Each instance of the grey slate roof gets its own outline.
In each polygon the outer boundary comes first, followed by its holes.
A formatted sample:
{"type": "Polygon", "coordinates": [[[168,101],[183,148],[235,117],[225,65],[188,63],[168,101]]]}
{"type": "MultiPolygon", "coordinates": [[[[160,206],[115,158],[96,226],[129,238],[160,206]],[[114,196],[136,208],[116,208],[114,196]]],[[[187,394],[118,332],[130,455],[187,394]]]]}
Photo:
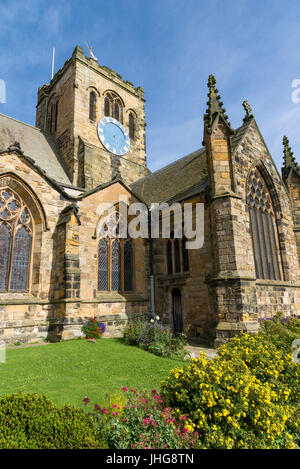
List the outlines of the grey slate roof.
{"type": "Polygon", "coordinates": [[[0,151],[5,150],[16,141],[20,143],[21,150],[23,151],[25,157],[30,157],[47,175],[53,179],[59,184],[70,184],[70,180],[64,167],[64,164],[55,145],[51,135],[43,132],[39,129],[30,125],[26,124],[4,115],[0,113],[0,151]]]}
{"type": "MultiPolygon", "coordinates": [[[[153,202],[161,203],[162,202],[173,202],[186,199],[202,192],[208,187],[208,178],[206,160],[205,147],[194,152],[149,175],[137,181],[131,185],[132,190],[149,205],[153,202]]],[[[246,122],[236,130],[232,137],[232,144],[233,152],[235,152],[251,124],[251,120],[246,122]]]]}
{"type": "Polygon", "coordinates": [[[168,201],[180,193],[185,193],[191,188],[198,184],[202,180],[206,178],[207,174],[205,149],[202,148],[143,178],[137,181],[131,185],[132,190],[149,205],[153,202],[159,203],[168,201]]]}

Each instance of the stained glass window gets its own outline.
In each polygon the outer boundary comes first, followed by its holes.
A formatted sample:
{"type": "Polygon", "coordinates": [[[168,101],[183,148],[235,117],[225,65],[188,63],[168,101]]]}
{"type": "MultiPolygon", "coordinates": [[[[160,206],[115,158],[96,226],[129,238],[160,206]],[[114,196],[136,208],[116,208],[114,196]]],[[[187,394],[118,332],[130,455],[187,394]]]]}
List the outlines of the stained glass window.
{"type": "Polygon", "coordinates": [[[10,250],[11,234],[10,230],[6,224],[2,223],[0,227],[0,290],[4,292],[7,288],[8,267],[10,250]]]}
{"type": "Polygon", "coordinates": [[[21,199],[10,190],[4,189],[0,191],[0,291],[24,291],[28,289],[28,279],[32,242],[32,222],[30,212],[21,199]]]}
{"type": "Polygon", "coordinates": [[[271,195],[261,174],[256,167],[250,173],[248,181],[247,202],[249,209],[250,228],[254,257],[256,274],[257,278],[273,280],[283,280],[283,275],[276,222],[271,195]]]}
{"type": "Polygon", "coordinates": [[[21,291],[26,290],[27,284],[28,269],[30,252],[31,244],[31,236],[28,230],[23,226],[17,230],[14,241],[13,258],[12,264],[11,281],[11,290],[16,291],[21,291]]]}
{"type": "Polygon", "coordinates": [[[121,274],[120,270],[121,266],[121,258],[120,253],[121,255],[120,245],[118,241],[114,240],[111,245],[111,290],[114,291],[120,291],[121,289],[121,274]]]}
{"type": "MultiPolygon", "coordinates": [[[[122,230],[122,219],[117,211],[105,218],[102,224],[99,228],[98,261],[98,291],[134,291],[134,241],[130,239],[123,237],[123,231],[127,231],[126,229],[122,230]]],[[[128,233],[125,235],[128,237],[128,233]]]]}
{"type": "Polygon", "coordinates": [[[99,241],[98,250],[98,290],[101,291],[107,291],[108,289],[108,242],[106,239],[102,239],[99,241]]]}

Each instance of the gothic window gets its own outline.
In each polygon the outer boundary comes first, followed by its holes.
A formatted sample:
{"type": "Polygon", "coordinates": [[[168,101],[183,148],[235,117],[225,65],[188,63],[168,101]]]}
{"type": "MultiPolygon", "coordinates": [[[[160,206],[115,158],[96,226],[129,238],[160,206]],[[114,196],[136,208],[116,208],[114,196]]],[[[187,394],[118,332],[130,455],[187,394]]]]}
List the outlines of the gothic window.
{"type": "Polygon", "coordinates": [[[0,192],[0,291],[24,291],[28,290],[28,282],[33,232],[31,215],[28,209],[22,200],[9,189],[2,189],[0,192]]]}
{"type": "Polygon", "coordinates": [[[106,96],[104,102],[104,112],[105,116],[110,116],[110,110],[111,106],[110,99],[108,96],[106,96]]]}
{"type": "Polygon", "coordinates": [[[131,140],[134,140],[135,136],[135,126],[134,117],[132,113],[130,113],[129,116],[129,120],[128,124],[129,130],[129,136],[131,140]]]}
{"type": "Polygon", "coordinates": [[[110,92],[108,93],[107,93],[104,99],[104,112],[105,116],[110,117],[112,117],[122,123],[123,120],[122,115],[122,109],[123,107],[120,98],[115,93],[111,92],[110,92]]]}
{"type": "Polygon", "coordinates": [[[93,91],[90,92],[89,110],[89,118],[91,122],[95,122],[96,120],[96,93],[93,91]]]}
{"type": "Polygon", "coordinates": [[[113,117],[117,120],[119,121],[120,119],[120,109],[119,104],[116,100],[114,103],[114,115],[113,117]]]}
{"type": "Polygon", "coordinates": [[[102,239],[99,241],[98,250],[98,290],[101,291],[107,291],[108,289],[108,242],[106,239],[102,239]]]}
{"type": "Polygon", "coordinates": [[[98,246],[98,291],[123,291],[125,292],[134,290],[134,252],[132,240],[121,238],[116,239],[122,229],[121,226],[121,221],[118,213],[114,213],[104,222],[99,231],[101,237],[98,246]]]}
{"type": "Polygon", "coordinates": [[[173,238],[173,233],[171,233],[171,239],[168,240],[166,245],[167,267],[167,272],[168,274],[188,272],[189,270],[189,264],[188,251],[185,246],[186,240],[185,236],[183,239],[173,238]]]}
{"type": "Polygon", "coordinates": [[[283,274],[275,214],[271,197],[265,182],[261,174],[257,168],[253,168],[248,179],[247,201],[249,212],[250,226],[256,273],[257,278],[261,279],[278,280],[283,280],[283,274]]]}
{"type": "Polygon", "coordinates": [[[58,99],[55,95],[50,101],[48,107],[48,129],[50,133],[51,133],[55,132],[57,128],[58,108],[58,99]]]}

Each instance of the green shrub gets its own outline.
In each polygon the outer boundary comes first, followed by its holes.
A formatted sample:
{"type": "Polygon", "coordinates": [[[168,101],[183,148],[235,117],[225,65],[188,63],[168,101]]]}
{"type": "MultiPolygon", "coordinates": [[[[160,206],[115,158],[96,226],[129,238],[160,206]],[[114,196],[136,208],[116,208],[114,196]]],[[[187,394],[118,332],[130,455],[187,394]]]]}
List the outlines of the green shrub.
{"type": "Polygon", "coordinates": [[[299,436],[299,416],[297,407],[299,400],[299,365],[293,363],[290,356],[266,343],[262,337],[243,334],[220,348],[215,359],[209,361],[202,355],[187,367],[174,369],[162,384],[162,393],[169,406],[178,409],[178,413],[187,415],[196,426],[199,435],[200,447],[214,448],[294,448],[299,436]]]}
{"type": "Polygon", "coordinates": [[[286,319],[282,319],[282,314],[278,313],[274,319],[270,320],[266,320],[261,323],[261,334],[266,340],[274,345],[278,348],[290,353],[292,344],[295,339],[300,339],[300,319],[293,317],[286,319]]]}
{"type": "Polygon", "coordinates": [[[184,348],[187,342],[187,338],[186,331],[174,337],[174,336],[169,328],[162,325],[157,321],[151,320],[145,317],[139,317],[129,321],[124,331],[124,342],[129,345],[137,345],[141,348],[159,356],[170,358],[184,358],[187,353],[184,348]]]}
{"type": "Polygon", "coordinates": [[[82,410],[67,406],[60,408],[56,407],[48,398],[34,393],[30,394],[16,393],[18,394],[7,395],[0,398],[0,449],[70,449],[99,448],[104,447],[97,436],[97,432],[91,417],[86,415],[82,410]]]}

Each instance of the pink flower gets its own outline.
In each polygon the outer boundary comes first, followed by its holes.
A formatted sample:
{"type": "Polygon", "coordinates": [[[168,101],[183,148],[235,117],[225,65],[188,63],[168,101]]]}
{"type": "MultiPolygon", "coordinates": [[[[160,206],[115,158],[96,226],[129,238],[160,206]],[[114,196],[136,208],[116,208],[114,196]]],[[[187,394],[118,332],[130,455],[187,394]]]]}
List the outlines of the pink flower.
{"type": "Polygon", "coordinates": [[[119,413],[117,410],[116,412],[114,412],[110,415],[114,416],[117,416],[119,413]]]}
{"type": "Polygon", "coordinates": [[[125,385],[122,389],[122,391],[127,392],[128,390],[128,389],[125,385]]]}
{"type": "Polygon", "coordinates": [[[95,404],[94,409],[97,410],[95,411],[100,410],[100,406],[97,404],[95,404]]]}
{"type": "Polygon", "coordinates": [[[136,448],[136,444],[132,444],[132,448],[136,448]]]}
{"type": "Polygon", "coordinates": [[[181,417],[181,420],[186,420],[186,418],[183,414],[181,417]]]}
{"type": "Polygon", "coordinates": [[[119,406],[117,404],[113,404],[112,407],[118,409],[119,409],[119,406]]]}
{"type": "Polygon", "coordinates": [[[150,418],[145,418],[142,423],[146,425],[150,424],[150,418]]]}
{"type": "Polygon", "coordinates": [[[159,400],[159,396],[158,395],[154,395],[154,399],[159,400]]]}
{"type": "Polygon", "coordinates": [[[130,387],[130,391],[136,394],[137,393],[135,389],[131,388],[130,387]]]}
{"type": "Polygon", "coordinates": [[[85,404],[86,406],[90,401],[90,399],[86,396],[83,400],[83,401],[85,404]]]}
{"type": "Polygon", "coordinates": [[[108,414],[108,409],[104,408],[99,411],[103,414],[108,414]]]}
{"type": "Polygon", "coordinates": [[[157,391],[155,390],[150,391],[153,393],[151,394],[157,394],[157,391]]]}

